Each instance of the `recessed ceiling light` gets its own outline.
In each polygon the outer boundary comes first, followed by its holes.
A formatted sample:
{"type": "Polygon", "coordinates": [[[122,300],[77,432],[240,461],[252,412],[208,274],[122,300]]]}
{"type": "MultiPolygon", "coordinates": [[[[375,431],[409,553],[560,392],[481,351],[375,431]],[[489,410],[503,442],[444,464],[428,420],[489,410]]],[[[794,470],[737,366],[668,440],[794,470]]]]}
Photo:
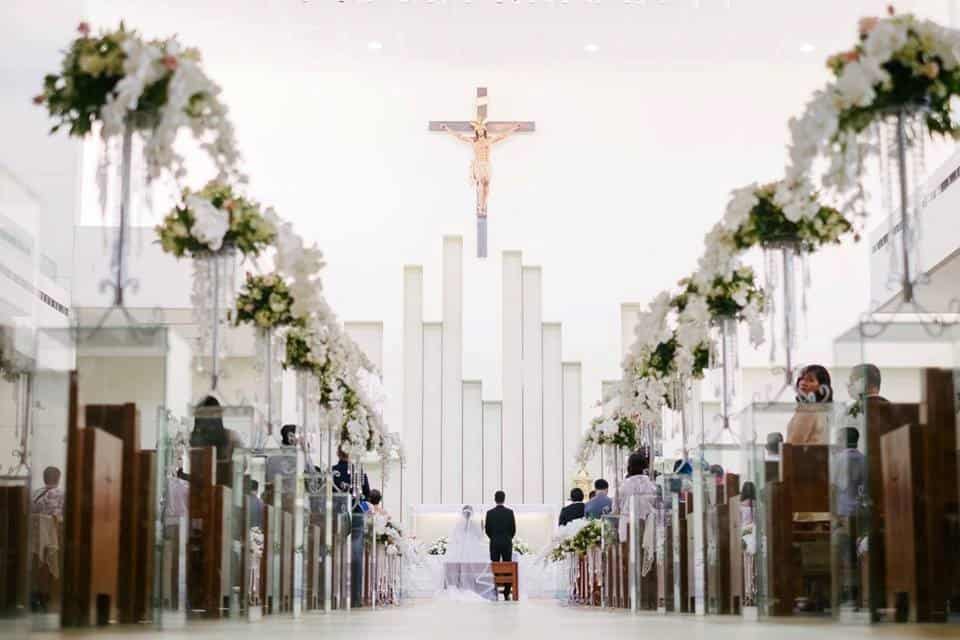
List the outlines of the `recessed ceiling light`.
{"type": "Polygon", "coordinates": [[[803,43],[800,47],[800,51],[805,54],[808,54],[814,52],[816,48],[813,44],[809,43],[803,43]]]}
{"type": "Polygon", "coordinates": [[[594,43],[589,43],[584,46],[584,51],[588,53],[595,53],[599,51],[599,46],[594,43]]]}
{"type": "Polygon", "coordinates": [[[377,51],[383,49],[383,44],[379,41],[370,41],[367,45],[368,49],[372,51],[377,51]]]}

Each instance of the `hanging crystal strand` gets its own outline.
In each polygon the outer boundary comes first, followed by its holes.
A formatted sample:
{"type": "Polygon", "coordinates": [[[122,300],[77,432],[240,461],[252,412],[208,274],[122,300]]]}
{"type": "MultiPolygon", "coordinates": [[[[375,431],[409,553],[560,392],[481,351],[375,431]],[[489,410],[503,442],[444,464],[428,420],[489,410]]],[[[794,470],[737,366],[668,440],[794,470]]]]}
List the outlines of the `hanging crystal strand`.
{"type": "Polygon", "coordinates": [[[796,312],[795,289],[796,281],[794,271],[795,248],[791,246],[784,246],[781,251],[782,255],[783,277],[783,317],[785,357],[785,383],[787,387],[793,385],[793,351],[796,345],[796,312]]]}
{"type": "Polygon", "coordinates": [[[925,119],[921,114],[917,114],[912,121],[912,138],[910,148],[910,157],[912,172],[913,195],[909,208],[912,219],[910,242],[912,253],[912,260],[915,277],[920,280],[924,271],[920,261],[921,253],[919,249],[922,238],[921,212],[924,202],[924,190],[926,175],[926,144],[927,132],[925,119]]]}
{"type": "Polygon", "coordinates": [[[888,216],[887,245],[889,261],[888,284],[896,287],[901,276],[901,266],[899,244],[900,240],[896,231],[899,215],[899,209],[894,203],[893,189],[897,179],[895,175],[897,168],[897,126],[896,119],[892,118],[881,123],[881,129],[884,133],[884,146],[882,157],[884,164],[884,170],[881,175],[884,204],[888,216]]]}
{"type": "Polygon", "coordinates": [[[765,309],[767,317],[768,331],[770,338],[770,346],[769,359],[771,363],[775,362],[777,351],[777,333],[778,329],[775,324],[776,314],[776,298],[778,271],[776,267],[777,253],[770,249],[764,249],[764,285],[767,303],[765,309]]]}
{"type": "Polygon", "coordinates": [[[804,336],[807,337],[809,328],[808,315],[808,304],[807,302],[808,294],[811,284],[810,266],[809,255],[805,252],[800,252],[801,268],[801,276],[802,298],[801,304],[802,324],[804,336]]]}

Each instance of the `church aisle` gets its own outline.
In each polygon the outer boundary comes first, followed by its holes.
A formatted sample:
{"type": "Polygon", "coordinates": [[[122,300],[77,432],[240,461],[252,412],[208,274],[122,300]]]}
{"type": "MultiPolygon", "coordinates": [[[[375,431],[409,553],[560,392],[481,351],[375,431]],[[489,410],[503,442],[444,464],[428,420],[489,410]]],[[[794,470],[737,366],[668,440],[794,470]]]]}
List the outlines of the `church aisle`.
{"type": "Polygon", "coordinates": [[[860,638],[908,639],[957,637],[955,628],[941,625],[863,627],[836,625],[829,621],[797,620],[781,624],[744,623],[737,617],[667,617],[649,614],[635,616],[596,609],[568,608],[551,601],[528,601],[517,603],[473,603],[422,600],[387,610],[356,610],[349,614],[309,615],[299,620],[271,618],[256,624],[239,622],[193,623],[186,628],[147,636],[144,631],[123,627],[107,630],[92,629],[84,632],[35,633],[29,637],[45,639],[91,637],[118,640],[128,638],[189,638],[193,640],[212,640],[246,638],[335,638],[339,640],[377,638],[396,640],[446,639],[469,640],[476,638],[574,640],[589,638],[659,638],[682,637],[692,639],[728,640],[775,639],[779,640],[808,639],[815,634],[819,640],[853,640],[860,638]]]}

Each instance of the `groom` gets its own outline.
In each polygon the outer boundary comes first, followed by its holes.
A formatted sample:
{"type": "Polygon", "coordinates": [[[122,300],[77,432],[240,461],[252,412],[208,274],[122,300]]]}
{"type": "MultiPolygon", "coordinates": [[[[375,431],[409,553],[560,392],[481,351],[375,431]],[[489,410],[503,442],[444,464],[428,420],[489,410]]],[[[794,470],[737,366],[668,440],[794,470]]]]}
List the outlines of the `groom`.
{"type": "MultiPolygon", "coordinates": [[[[505,499],[505,493],[499,489],[495,494],[494,499],[497,506],[487,512],[485,520],[485,532],[490,540],[490,556],[492,562],[507,562],[512,561],[513,545],[513,539],[516,533],[516,525],[513,511],[503,506],[505,499]]],[[[505,599],[509,601],[511,587],[507,584],[504,588],[505,599]]]]}

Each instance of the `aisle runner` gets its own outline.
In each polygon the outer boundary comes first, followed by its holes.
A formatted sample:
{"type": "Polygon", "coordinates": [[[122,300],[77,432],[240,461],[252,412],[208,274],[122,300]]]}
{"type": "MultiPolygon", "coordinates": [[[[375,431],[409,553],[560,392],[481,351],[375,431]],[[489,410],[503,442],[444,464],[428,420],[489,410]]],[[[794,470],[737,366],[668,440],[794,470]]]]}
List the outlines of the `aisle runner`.
{"type": "MultiPolygon", "coordinates": [[[[563,570],[563,564],[550,563],[545,566],[530,555],[519,557],[519,575],[520,599],[537,598],[554,598],[566,593],[565,581],[566,575],[563,570]]],[[[443,589],[444,562],[442,556],[431,556],[427,555],[420,566],[407,565],[403,578],[404,597],[423,598],[432,598],[443,589]]]]}

